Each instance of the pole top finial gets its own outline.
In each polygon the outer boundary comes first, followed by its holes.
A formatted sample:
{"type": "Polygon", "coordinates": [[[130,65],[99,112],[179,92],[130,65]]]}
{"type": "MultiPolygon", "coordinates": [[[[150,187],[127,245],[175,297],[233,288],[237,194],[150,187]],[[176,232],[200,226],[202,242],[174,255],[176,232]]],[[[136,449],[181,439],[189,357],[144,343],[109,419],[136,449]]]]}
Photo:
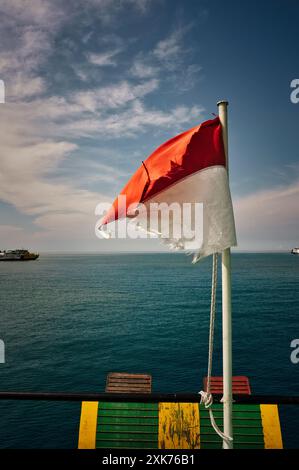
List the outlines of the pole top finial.
{"type": "Polygon", "coordinates": [[[217,102],[217,106],[221,106],[219,105],[223,104],[228,106],[229,102],[226,100],[221,100],[217,102]]]}

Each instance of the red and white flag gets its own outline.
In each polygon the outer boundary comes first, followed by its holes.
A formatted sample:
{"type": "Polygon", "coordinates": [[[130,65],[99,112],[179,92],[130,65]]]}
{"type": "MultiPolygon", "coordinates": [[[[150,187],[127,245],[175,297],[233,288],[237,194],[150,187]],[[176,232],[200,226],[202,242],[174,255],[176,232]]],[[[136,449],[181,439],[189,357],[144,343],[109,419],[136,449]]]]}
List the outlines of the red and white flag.
{"type": "Polygon", "coordinates": [[[100,230],[106,232],[110,223],[128,217],[139,227],[150,233],[154,233],[173,248],[195,252],[194,262],[203,257],[236,245],[236,237],[233,211],[228,179],[225,154],[220,119],[216,117],[201,124],[167,141],[154,151],[141,165],[123,189],[118,197],[101,221],[100,230]],[[186,224],[191,222],[192,230],[186,224]]]}

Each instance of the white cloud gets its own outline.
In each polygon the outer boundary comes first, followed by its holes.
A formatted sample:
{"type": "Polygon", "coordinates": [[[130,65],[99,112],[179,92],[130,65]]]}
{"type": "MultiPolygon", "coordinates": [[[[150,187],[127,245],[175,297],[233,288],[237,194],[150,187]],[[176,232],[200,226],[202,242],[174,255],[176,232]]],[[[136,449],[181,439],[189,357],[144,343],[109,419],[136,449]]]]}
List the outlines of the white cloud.
{"type": "Polygon", "coordinates": [[[190,64],[192,65],[187,65],[183,67],[180,74],[177,74],[173,77],[177,87],[180,92],[188,91],[194,87],[198,81],[199,73],[201,72],[202,68],[202,67],[196,64],[190,64]]]}
{"type": "MultiPolygon", "coordinates": [[[[55,97],[33,100],[27,103],[5,105],[2,109],[6,117],[0,125],[1,141],[0,195],[2,201],[13,205],[21,212],[34,217],[35,233],[36,241],[41,240],[78,238],[93,240],[94,210],[97,203],[108,199],[106,195],[79,188],[77,184],[90,183],[91,179],[80,178],[80,171],[75,172],[72,178],[62,178],[55,175],[64,160],[76,158],[73,153],[79,149],[71,140],[81,136],[109,138],[133,136],[150,128],[169,128],[174,129],[195,119],[199,120],[200,108],[177,107],[167,112],[146,107],[140,99],[155,89],[157,85],[155,81],[148,81],[134,87],[127,83],[119,88],[111,89],[107,99],[107,90],[98,90],[96,94],[97,106],[106,107],[106,112],[102,115],[89,110],[87,104],[77,99],[76,103],[63,97],[55,97]],[[111,115],[110,109],[114,110],[111,115]]],[[[94,181],[103,182],[111,184],[115,179],[124,177],[124,173],[101,162],[96,164],[84,158],[85,176],[89,171],[94,181]]],[[[20,233],[20,239],[27,240],[25,234],[20,233]]]]}
{"type": "Polygon", "coordinates": [[[118,161],[119,157],[123,156],[108,148],[103,147],[96,153],[101,157],[101,161],[95,160],[84,156],[79,156],[74,159],[73,158],[72,167],[67,169],[67,173],[65,173],[65,181],[71,181],[73,176],[80,174],[80,180],[81,184],[97,183],[102,184],[104,182],[114,186],[118,184],[120,180],[130,178],[128,174],[120,168],[108,164],[111,159],[118,161]]]}
{"type": "Polygon", "coordinates": [[[88,59],[91,64],[98,66],[116,66],[117,64],[115,57],[117,55],[121,52],[121,49],[116,49],[111,51],[95,54],[97,53],[92,53],[88,54],[88,59]]]}
{"type": "MultiPolygon", "coordinates": [[[[90,231],[94,224],[94,209],[99,200],[106,200],[105,196],[85,189],[77,188],[81,179],[75,178],[63,182],[56,173],[63,161],[73,158],[73,152],[77,149],[77,145],[70,141],[64,140],[51,136],[51,119],[50,114],[60,115],[65,102],[62,98],[59,105],[59,99],[51,100],[40,100],[36,103],[5,105],[1,110],[6,117],[1,123],[0,129],[1,137],[0,195],[0,200],[16,207],[19,211],[34,218],[34,226],[36,234],[30,237],[46,238],[47,222],[49,230],[53,230],[55,217],[57,218],[56,229],[56,236],[53,231],[51,235],[60,238],[71,236],[67,222],[71,214],[73,221],[79,220],[76,230],[79,237],[82,232],[86,233],[86,226],[81,226],[81,222],[87,223],[90,231]]],[[[26,233],[19,233],[19,240],[28,240],[26,233]]],[[[67,113],[72,114],[77,112],[77,108],[71,108],[67,113]]],[[[16,233],[14,228],[12,234],[16,233]]]]}
{"type": "MultiPolygon", "coordinates": [[[[91,98],[96,100],[96,107],[102,107],[103,113],[94,111],[93,104],[89,107],[85,96],[85,101],[71,95],[71,101],[64,97],[39,98],[26,103],[6,104],[2,111],[3,121],[0,126],[1,140],[0,195],[2,201],[13,205],[21,212],[34,217],[35,227],[39,227],[36,237],[46,239],[72,236],[70,231],[76,231],[76,237],[83,236],[93,240],[94,210],[97,202],[107,200],[107,196],[87,190],[78,188],[78,184],[89,183],[90,179],[80,178],[80,171],[75,172],[74,177],[68,179],[55,176],[63,161],[77,158],[73,153],[79,149],[73,140],[83,136],[109,138],[133,136],[150,128],[156,129],[165,128],[174,129],[195,119],[199,120],[200,108],[176,107],[168,112],[146,107],[140,100],[147,94],[155,90],[157,83],[151,80],[135,86],[127,83],[104,90],[98,89],[91,98]]],[[[100,182],[112,183],[118,177],[123,177],[123,173],[99,162],[96,166],[85,158],[85,176],[89,171],[94,180],[100,182]]]]}
{"type": "Polygon", "coordinates": [[[154,76],[158,75],[160,69],[156,66],[145,63],[142,59],[136,59],[133,64],[133,65],[130,70],[131,75],[133,76],[141,79],[154,77],[154,76]]]}
{"type": "Polygon", "coordinates": [[[8,231],[16,244],[25,243],[35,244],[39,240],[70,240],[75,239],[94,240],[93,228],[95,221],[94,210],[98,202],[108,200],[104,195],[84,189],[78,188],[78,175],[74,180],[62,181],[57,177],[50,175],[65,159],[72,158],[71,153],[76,148],[74,144],[67,142],[45,141],[24,146],[22,139],[16,135],[13,143],[7,147],[3,146],[2,150],[0,176],[0,199],[14,206],[21,212],[34,218],[33,233],[30,238],[18,228],[5,227],[5,231],[1,233],[1,240],[6,240],[8,231]]]}
{"type": "Polygon", "coordinates": [[[0,250],[7,249],[13,249],[17,247],[31,246],[30,239],[31,235],[27,234],[23,228],[23,227],[16,225],[0,224],[0,250]]]}
{"type": "Polygon", "coordinates": [[[108,109],[113,109],[121,107],[138,98],[141,98],[154,91],[158,88],[159,80],[154,79],[135,85],[127,81],[123,81],[114,85],[102,87],[91,91],[73,93],[72,100],[73,102],[78,104],[84,108],[91,111],[105,111],[108,109]]]}
{"type": "Polygon", "coordinates": [[[139,132],[142,132],[148,128],[166,128],[179,129],[183,125],[199,119],[203,109],[197,106],[190,107],[182,106],[176,107],[166,112],[159,110],[146,108],[140,101],[136,100],[133,104],[131,108],[123,112],[109,117],[103,122],[105,131],[107,133],[114,136],[135,135],[139,132]]]}
{"type": "Polygon", "coordinates": [[[39,67],[45,62],[52,51],[53,45],[53,40],[55,33],[59,28],[64,19],[63,12],[58,3],[53,5],[49,0],[24,0],[21,2],[17,0],[3,0],[1,3],[2,27],[0,39],[4,47],[0,53],[0,64],[1,72],[5,75],[8,101],[15,101],[23,99],[45,91],[46,86],[45,81],[39,74],[39,67]]]}
{"type": "Polygon", "coordinates": [[[121,9],[129,5],[131,5],[136,8],[142,12],[145,12],[147,8],[150,4],[154,2],[154,0],[118,0],[117,2],[114,0],[86,0],[91,4],[97,6],[101,9],[103,9],[108,15],[110,11],[115,12],[116,9],[117,10],[121,9]]]}
{"type": "MultiPolygon", "coordinates": [[[[0,144],[0,200],[13,206],[34,220],[30,231],[23,229],[17,224],[2,224],[2,232],[8,238],[11,231],[12,241],[40,241],[80,239],[94,240],[93,228],[95,220],[94,211],[97,203],[109,199],[104,194],[85,188],[96,183],[112,184],[126,177],[120,168],[115,168],[100,160],[96,163],[90,159],[78,142],[81,137],[93,139],[111,139],[136,136],[147,130],[178,129],[200,117],[201,107],[174,106],[169,110],[146,104],[146,97],[156,92],[160,85],[159,74],[162,69],[161,58],[167,50],[175,52],[175,44],[170,41],[158,44],[156,49],[150,53],[147,61],[142,55],[128,59],[128,73],[124,73],[125,78],[101,87],[90,86],[89,79],[94,64],[100,67],[114,66],[118,55],[125,47],[122,39],[112,34],[101,37],[101,42],[107,52],[84,52],[86,60],[70,64],[81,81],[79,90],[72,88],[61,96],[57,93],[49,97],[50,76],[42,75],[41,70],[46,70],[55,48],[56,35],[70,18],[68,5],[54,0],[3,0],[1,4],[2,18],[2,29],[0,36],[3,48],[0,54],[0,67],[6,78],[7,103],[1,107],[0,144]],[[60,172],[62,168],[72,168],[68,174],[60,172]]],[[[130,4],[139,11],[145,11],[150,2],[143,0],[124,0],[120,2],[109,0],[88,0],[89,8],[96,5],[101,17],[112,15],[130,4]]],[[[91,35],[85,34],[80,44],[87,48],[91,42],[91,35]]],[[[78,13],[82,5],[82,0],[74,0],[74,10],[78,13]]],[[[72,50],[76,52],[76,44],[72,42],[72,50]]]]}
{"type": "Polygon", "coordinates": [[[36,76],[24,75],[20,72],[18,72],[12,81],[8,81],[6,88],[7,95],[9,100],[21,100],[24,98],[36,97],[46,91],[46,85],[45,81],[42,77],[36,76]]]}
{"type": "Polygon", "coordinates": [[[131,106],[111,114],[95,117],[89,117],[74,119],[64,123],[63,128],[64,134],[70,137],[80,136],[91,137],[98,135],[105,139],[131,137],[133,137],[149,129],[164,129],[171,128],[175,133],[175,130],[181,130],[184,125],[200,120],[203,109],[197,106],[190,107],[184,106],[175,107],[167,111],[162,111],[158,109],[146,107],[141,101],[136,99],[132,101],[131,106]]]}
{"type": "Polygon", "coordinates": [[[6,15],[10,21],[17,21],[18,24],[25,25],[29,24],[37,25],[42,28],[45,28],[58,26],[58,22],[62,19],[63,15],[61,8],[59,8],[59,2],[48,0],[1,0],[1,11],[2,15],[6,15]]]}
{"type": "Polygon", "coordinates": [[[261,249],[272,249],[287,248],[298,239],[299,229],[299,180],[292,184],[254,193],[244,197],[238,198],[234,201],[234,206],[237,230],[240,248],[244,248],[252,246],[261,249]]]}
{"type": "Polygon", "coordinates": [[[170,36],[158,42],[152,54],[157,57],[159,60],[163,61],[170,60],[177,56],[182,52],[182,48],[181,44],[182,34],[181,30],[176,30],[178,31],[173,32],[170,36]]]}
{"type": "Polygon", "coordinates": [[[144,53],[139,53],[135,59],[129,73],[134,77],[143,78],[153,77],[160,78],[169,83],[178,92],[183,93],[193,88],[198,80],[199,74],[202,68],[198,64],[192,63],[188,63],[188,56],[192,50],[185,49],[183,43],[184,36],[191,26],[187,26],[184,28],[179,28],[157,43],[155,47],[145,55],[144,53]]]}

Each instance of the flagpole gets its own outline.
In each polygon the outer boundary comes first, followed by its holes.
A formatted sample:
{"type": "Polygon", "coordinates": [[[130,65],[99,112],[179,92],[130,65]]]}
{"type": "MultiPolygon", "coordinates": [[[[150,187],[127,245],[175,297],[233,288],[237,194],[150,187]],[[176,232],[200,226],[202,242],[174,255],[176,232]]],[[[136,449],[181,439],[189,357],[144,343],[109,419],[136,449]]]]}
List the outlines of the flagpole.
{"type": "MultiPolygon", "coordinates": [[[[231,257],[230,248],[228,248],[222,252],[222,326],[223,348],[223,396],[222,400],[223,404],[223,414],[224,434],[233,438],[232,415],[232,332],[232,323],[231,300],[231,257]]],[[[222,127],[223,140],[226,158],[227,169],[228,171],[228,136],[227,113],[228,101],[219,101],[217,104],[219,113],[219,117],[222,127]]],[[[223,441],[223,449],[233,449],[233,442],[223,441]]]]}

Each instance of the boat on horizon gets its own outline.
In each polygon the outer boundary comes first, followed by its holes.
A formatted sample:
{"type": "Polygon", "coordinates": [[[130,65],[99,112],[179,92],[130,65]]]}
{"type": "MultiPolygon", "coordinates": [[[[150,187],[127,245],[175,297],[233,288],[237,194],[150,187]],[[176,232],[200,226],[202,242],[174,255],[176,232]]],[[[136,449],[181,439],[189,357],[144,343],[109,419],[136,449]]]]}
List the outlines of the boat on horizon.
{"type": "Polygon", "coordinates": [[[291,252],[291,253],[295,255],[299,255],[299,247],[296,247],[292,249],[291,252]]]}
{"type": "Polygon", "coordinates": [[[30,250],[24,249],[17,249],[13,250],[1,250],[0,253],[0,261],[26,261],[35,260],[39,257],[39,253],[32,253],[28,251],[30,250]]]}

